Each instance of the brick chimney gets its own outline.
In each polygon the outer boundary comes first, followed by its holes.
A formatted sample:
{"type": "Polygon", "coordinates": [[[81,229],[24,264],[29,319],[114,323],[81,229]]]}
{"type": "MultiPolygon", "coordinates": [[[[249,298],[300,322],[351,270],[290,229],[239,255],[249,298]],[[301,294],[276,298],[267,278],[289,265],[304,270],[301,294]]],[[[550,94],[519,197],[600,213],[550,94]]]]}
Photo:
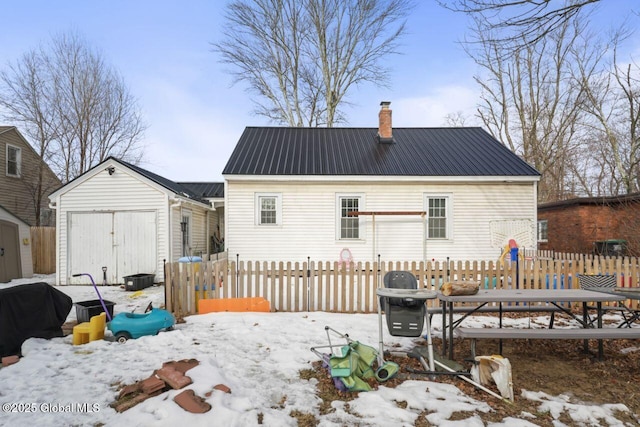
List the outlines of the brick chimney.
{"type": "Polygon", "coordinates": [[[386,101],[380,102],[381,108],[379,115],[379,126],[377,138],[379,143],[394,143],[392,132],[392,110],[389,108],[390,102],[386,101]]]}

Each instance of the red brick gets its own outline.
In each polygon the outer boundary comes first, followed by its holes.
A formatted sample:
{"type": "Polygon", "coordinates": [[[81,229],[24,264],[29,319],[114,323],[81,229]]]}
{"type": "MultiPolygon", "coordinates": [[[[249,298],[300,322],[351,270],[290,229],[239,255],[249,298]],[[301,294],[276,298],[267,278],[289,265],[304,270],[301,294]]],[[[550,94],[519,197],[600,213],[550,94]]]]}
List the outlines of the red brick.
{"type": "Polygon", "coordinates": [[[171,361],[163,363],[163,368],[168,367],[172,368],[184,374],[189,370],[194,367],[199,365],[199,361],[195,359],[185,359],[178,361],[171,361]]]}
{"type": "Polygon", "coordinates": [[[147,394],[151,394],[157,391],[164,389],[166,385],[163,380],[155,376],[151,376],[141,382],[139,386],[143,393],[147,394]]]}
{"type": "Polygon", "coordinates": [[[18,362],[19,360],[19,356],[15,355],[11,355],[13,356],[8,356],[2,357],[2,366],[5,367],[9,366],[18,362]]]}
{"type": "Polygon", "coordinates": [[[231,393],[231,389],[227,386],[223,384],[218,384],[212,388],[216,389],[215,390],[223,391],[222,392],[230,394],[231,393]]]}
{"type": "Polygon", "coordinates": [[[181,389],[188,385],[192,383],[191,377],[186,376],[181,372],[174,369],[172,367],[166,366],[156,372],[156,375],[174,389],[181,389]]]}
{"type": "Polygon", "coordinates": [[[211,405],[205,401],[199,396],[195,395],[194,390],[185,390],[174,397],[174,401],[187,412],[196,413],[203,413],[207,412],[211,409],[211,405]]]}

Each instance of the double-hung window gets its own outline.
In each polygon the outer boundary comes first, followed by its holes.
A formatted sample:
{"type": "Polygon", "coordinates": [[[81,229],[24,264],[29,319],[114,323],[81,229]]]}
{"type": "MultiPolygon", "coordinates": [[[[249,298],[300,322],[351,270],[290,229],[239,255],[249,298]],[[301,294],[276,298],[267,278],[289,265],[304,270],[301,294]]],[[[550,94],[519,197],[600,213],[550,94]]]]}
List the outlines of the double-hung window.
{"type": "Polygon", "coordinates": [[[537,223],[537,240],[540,242],[547,242],[548,240],[548,221],[546,220],[539,220],[537,223]]]}
{"type": "Polygon", "coordinates": [[[260,194],[256,194],[256,225],[280,225],[281,221],[281,195],[272,193],[269,194],[264,193],[260,194]]]}
{"type": "Polygon", "coordinates": [[[427,239],[436,239],[443,240],[451,238],[451,206],[451,198],[446,195],[428,195],[425,197],[425,201],[427,216],[427,239]]]}
{"type": "Polygon", "coordinates": [[[361,239],[360,226],[360,220],[359,216],[348,215],[351,212],[360,211],[363,197],[355,195],[339,195],[337,199],[338,204],[339,226],[339,239],[361,239]]]}
{"type": "Polygon", "coordinates": [[[6,144],[6,176],[18,177],[22,176],[21,175],[21,148],[6,144]]]}

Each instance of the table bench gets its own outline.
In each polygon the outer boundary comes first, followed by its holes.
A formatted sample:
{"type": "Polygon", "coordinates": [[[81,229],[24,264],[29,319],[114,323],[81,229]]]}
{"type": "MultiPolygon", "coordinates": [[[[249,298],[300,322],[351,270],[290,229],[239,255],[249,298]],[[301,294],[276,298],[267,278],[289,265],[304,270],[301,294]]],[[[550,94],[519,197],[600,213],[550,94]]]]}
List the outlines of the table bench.
{"type": "MultiPolygon", "coordinates": [[[[640,339],[640,328],[628,328],[624,329],[614,328],[553,329],[529,329],[507,328],[468,328],[460,327],[455,330],[456,337],[472,340],[471,345],[472,356],[475,360],[476,339],[483,339],[579,339],[587,340],[590,339],[640,339]]],[[[599,350],[599,359],[602,360],[602,354],[599,350]]]]}
{"type": "MultiPolygon", "coordinates": [[[[556,305],[550,304],[525,304],[517,305],[513,304],[507,305],[494,305],[482,304],[484,305],[453,306],[452,310],[454,314],[465,314],[462,318],[455,320],[453,323],[454,328],[458,326],[467,317],[472,314],[491,313],[550,313],[549,329],[553,328],[556,312],[565,312],[568,308],[564,309],[556,305]]],[[[430,307],[427,308],[427,313],[431,319],[434,314],[442,314],[444,308],[442,306],[430,307]]]]}
{"type": "MultiPolygon", "coordinates": [[[[548,313],[563,312],[563,310],[554,305],[541,305],[502,305],[502,312],[518,312],[522,313],[531,312],[544,312],[548,313]]],[[[499,305],[485,305],[481,306],[453,306],[453,313],[499,313],[500,309],[499,305]]],[[[428,307],[427,312],[431,317],[435,314],[442,314],[442,306],[428,307]]]]}

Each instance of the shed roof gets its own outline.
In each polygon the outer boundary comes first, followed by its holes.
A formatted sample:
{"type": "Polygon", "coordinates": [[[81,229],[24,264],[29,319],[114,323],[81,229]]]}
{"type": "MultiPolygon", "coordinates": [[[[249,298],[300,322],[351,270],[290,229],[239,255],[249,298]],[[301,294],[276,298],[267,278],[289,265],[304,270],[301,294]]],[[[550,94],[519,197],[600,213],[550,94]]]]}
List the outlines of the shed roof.
{"type": "Polygon", "coordinates": [[[203,198],[224,198],[224,183],[220,182],[179,182],[178,184],[189,189],[194,193],[198,195],[203,198]]]}
{"type": "Polygon", "coordinates": [[[357,175],[380,176],[514,176],[540,177],[540,173],[481,128],[477,127],[451,128],[393,128],[393,143],[380,143],[377,137],[378,128],[302,128],[280,127],[247,127],[240,138],[223,171],[223,175],[357,175]]]}
{"type": "Polygon", "coordinates": [[[177,194],[208,205],[209,203],[199,194],[195,192],[189,187],[173,181],[149,171],[138,166],[134,165],[113,157],[109,157],[111,158],[135,171],[141,175],[172,191],[177,194]]]}
{"type": "Polygon", "coordinates": [[[116,162],[126,167],[166,189],[176,194],[210,206],[210,203],[199,194],[195,192],[188,186],[180,184],[138,166],[132,164],[120,159],[111,156],[94,166],[90,169],[54,191],[48,196],[50,197],[60,191],[60,190],[69,186],[74,186],[81,182],[83,178],[91,172],[100,168],[103,168],[105,163],[110,162],[116,162]]]}

